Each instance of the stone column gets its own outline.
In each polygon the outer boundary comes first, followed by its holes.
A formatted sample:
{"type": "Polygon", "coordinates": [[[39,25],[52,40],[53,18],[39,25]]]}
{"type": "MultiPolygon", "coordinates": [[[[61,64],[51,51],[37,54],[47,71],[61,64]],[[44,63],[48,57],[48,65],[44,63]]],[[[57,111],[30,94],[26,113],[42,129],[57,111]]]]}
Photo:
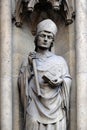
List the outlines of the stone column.
{"type": "Polygon", "coordinates": [[[87,0],[76,0],[76,72],[77,80],[76,78],[77,82],[77,130],[87,130],[87,0]]]}
{"type": "Polygon", "coordinates": [[[11,67],[11,63],[12,65],[11,60],[12,60],[11,57],[12,56],[11,52],[12,38],[11,33],[12,35],[11,28],[11,0],[1,0],[1,60],[0,58],[1,66],[1,78],[0,76],[1,83],[0,88],[1,86],[1,105],[0,103],[1,107],[1,130],[12,130],[12,85],[11,72],[12,74],[11,67]]]}

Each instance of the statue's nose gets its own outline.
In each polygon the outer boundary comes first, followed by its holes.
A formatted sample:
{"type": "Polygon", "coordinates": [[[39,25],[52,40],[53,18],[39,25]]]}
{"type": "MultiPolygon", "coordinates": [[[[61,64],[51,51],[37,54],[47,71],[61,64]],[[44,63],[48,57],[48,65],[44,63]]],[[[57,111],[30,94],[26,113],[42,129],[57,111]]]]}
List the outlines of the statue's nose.
{"type": "Polygon", "coordinates": [[[47,42],[47,36],[45,36],[44,41],[47,42]]]}

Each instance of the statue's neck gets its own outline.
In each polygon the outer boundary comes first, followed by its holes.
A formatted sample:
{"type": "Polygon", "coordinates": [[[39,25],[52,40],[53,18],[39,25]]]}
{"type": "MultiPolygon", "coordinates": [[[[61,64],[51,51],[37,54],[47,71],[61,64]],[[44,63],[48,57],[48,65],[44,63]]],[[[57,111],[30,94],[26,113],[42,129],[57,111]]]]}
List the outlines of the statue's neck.
{"type": "Polygon", "coordinates": [[[46,53],[50,51],[47,49],[40,49],[38,48],[37,52],[42,54],[43,55],[48,54],[46,53]]]}

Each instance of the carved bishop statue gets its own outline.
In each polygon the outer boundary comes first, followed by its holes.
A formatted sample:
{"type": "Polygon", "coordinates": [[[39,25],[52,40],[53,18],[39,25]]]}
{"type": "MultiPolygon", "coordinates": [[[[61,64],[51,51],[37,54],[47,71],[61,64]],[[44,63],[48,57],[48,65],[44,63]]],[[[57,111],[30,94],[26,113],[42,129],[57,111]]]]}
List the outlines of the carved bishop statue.
{"type": "Polygon", "coordinates": [[[36,36],[34,41],[35,47],[35,51],[30,53],[28,59],[22,64],[18,80],[19,90],[22,103],[24,107],[25,126],[25,130],[67,130],[67,127],[69,119],[69,106],[70,92],[71,80],[71,76],[70,76],[67,64],[63,57],[56,55],[51,52],[51,49],[54,43],[55,37],[58,30],[56,25],[53,21],[49,19],[46,19],[42,21],[37,25],[37,31],[36,36]]]}

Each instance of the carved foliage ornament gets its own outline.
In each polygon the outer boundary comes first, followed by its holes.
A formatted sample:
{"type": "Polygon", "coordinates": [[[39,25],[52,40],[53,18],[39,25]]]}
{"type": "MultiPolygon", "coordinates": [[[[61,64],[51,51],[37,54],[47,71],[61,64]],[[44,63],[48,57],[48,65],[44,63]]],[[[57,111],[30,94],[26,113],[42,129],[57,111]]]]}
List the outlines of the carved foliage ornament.
{"type": "Polygon", "coordinates": [[[45,12],[46,13],[48,18],[54,17],[53,16],[56,12],[57,14],[62,16],[66,25],[68,25],[72,23],[75,15],[75,13],[74,13],[72,5],[69,4],[72,3],[68,0],[17,0],[16,3],[16,9],[15,14],[14,16],[16,21],[15,23],[17,27],[21,27],[22,24],[25,17],[27,16],[29,18],[33,12],[37,12],[35,13],[40,16],[41,12],[45,12]],[[53,15],[52,13],[48,13],[50,12],[53,11],[53,15]]]}

